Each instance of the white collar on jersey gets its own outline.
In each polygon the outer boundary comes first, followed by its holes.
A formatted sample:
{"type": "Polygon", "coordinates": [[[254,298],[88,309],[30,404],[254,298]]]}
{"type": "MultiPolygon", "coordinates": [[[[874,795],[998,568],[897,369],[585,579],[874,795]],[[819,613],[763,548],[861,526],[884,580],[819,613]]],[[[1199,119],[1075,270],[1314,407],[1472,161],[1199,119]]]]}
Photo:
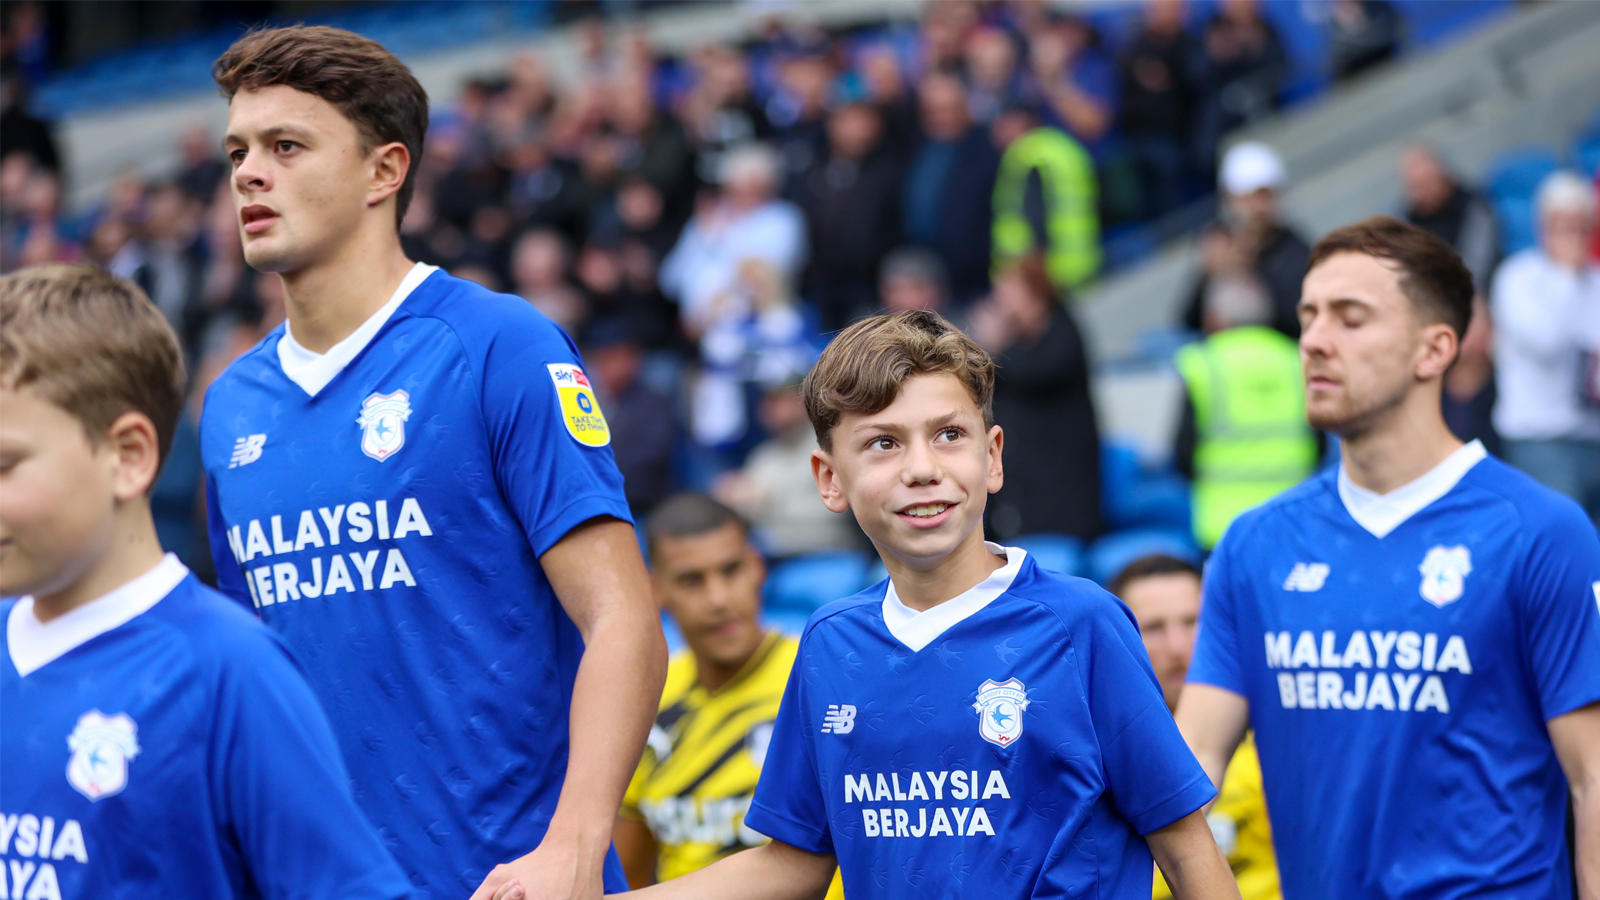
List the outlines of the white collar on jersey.
{"type": "Polygon", "coordinates": [[[952,627],[983,609],[1011,587],[1027,554],[1022,549],[984,542],[990,552],[1007,557],[1007,564],[993,572],[984,580],[965,592],[938,605],[920,612],[905,605],[898,596],[892,580],[889,581],[882,607],[884,622],[891,635],[914,652],[919,651],[952,627]]]}
{"type": "Polygon", "coordinates": [[[1381,539],[1419,512],[1448,493],[1470,469],[1488,455],[1480,441],[1475,440],[1458,449],[1425,474],[1410,482],[1385,494],[1379,494],[1357,485],[1349,479],[1341,462],[1337,478],[1338,493],[1346,509],[1354,520],[1373,535],[1381,539]]]}
{"type": "Polygon", "coordinates": [[[436,271],[437,267],[418,262],[414,264],[388,301],[349,335],[321,355],[304,348],[295,340],[286,321],[284,333],[277,346],[278,359],[285,376],[298,385],[310,396],[315,396],[359,354],[415,288],[436,271]]]}
{"type": "Polygon", "coordinates": [[[110,592],[45,623],[39,621],[34,613],[34,600],[31,595],[21,598],[11,609],[6,625],[7,646],[11,660],[22,677],[26,676],[92,639],[125,624],[151,608],[179,585],[190,573],[174,554],[168,553],[154,568],[110,592]]]}

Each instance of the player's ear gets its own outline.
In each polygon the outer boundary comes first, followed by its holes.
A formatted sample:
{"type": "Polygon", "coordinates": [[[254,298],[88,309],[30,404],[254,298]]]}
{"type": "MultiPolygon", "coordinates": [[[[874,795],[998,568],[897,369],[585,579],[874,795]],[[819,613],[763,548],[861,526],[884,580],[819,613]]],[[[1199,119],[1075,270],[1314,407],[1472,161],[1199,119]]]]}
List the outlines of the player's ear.
{"type": "Polygon", "coordinates": [[[1002,428],[998,425],[993,425],[987,433],[988,453],[987,491],[992,494],[999,491],[1003,486],[1004,479],[1002,457],[1004,437],[1002,428]]]}
{"type": "Polygon", "coordinates": [[[1422,333],[1422,341],[1416,364],[1415,376],[1418,380],[1425,381],[1441,377],[1458,356],[1459,340],[1454,329],[1445,323],[1437,322],[1425,326],[1422,333]]]}
{"type": "Polygon", "coordinates": [[[833,513],[843,513],[849,509],[849,503],[845,495],[830,453],[820,449],[812,450],[811,461],[812,471],[823,503],[833,513]]]}
{"type": "Polygon", "coordinates": [[[160,466],[159,441],[156,428],[150,417],[143,412],[131,411],[122,414],[112,424],[105,434],[102,447],[113,470],[113,492],[117,501],[124,502],[146,495],[155,482],[160,466]]]}
{"type": "Polygon", "coordinates": [[[392,142],[373,149],[371,156],[373,169],[367,197],[368,206],[375,206],[397,193],[403,185],[410,168],[411,162],[409,151],[403,143],[392,142]]]}

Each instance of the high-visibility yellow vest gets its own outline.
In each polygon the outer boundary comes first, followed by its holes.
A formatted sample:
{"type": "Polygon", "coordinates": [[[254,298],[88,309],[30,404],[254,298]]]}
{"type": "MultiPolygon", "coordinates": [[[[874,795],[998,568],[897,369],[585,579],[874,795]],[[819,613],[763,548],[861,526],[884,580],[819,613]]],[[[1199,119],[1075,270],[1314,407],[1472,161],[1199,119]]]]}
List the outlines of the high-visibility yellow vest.
{"type": "Polygon", "coordinates": [[[1050,280],[1059,288],[1073,288],[1094,277],[1101,264],[1096,176],[1093,160],[1081,144],[1059,129],[1040,126],[1022,135],[1007,148],[1000,163],[993,200],[992,247],[996,271],[1007,262],[1038,250],[1043,253],[1050,280]],[[1040,173],[1044,205],[1047,247],[1036,247],[1035,235],[1023,208],[1029,173],[1036,170],[1040,173]]]}
{"type": "Polygon", "coordinates": [[[1306,420],[1303,380],[1296,342],[1272,329],[1255,325],[1225,330],[1180,350],[1176,362],[1194,407],[1197,436],[1192,494],[1194,536],[1201,548],[1212,549],[1229,524],[1240,513],[1263,502],[1311,475],[1317,460],[1316,438],[1306,420]]]}

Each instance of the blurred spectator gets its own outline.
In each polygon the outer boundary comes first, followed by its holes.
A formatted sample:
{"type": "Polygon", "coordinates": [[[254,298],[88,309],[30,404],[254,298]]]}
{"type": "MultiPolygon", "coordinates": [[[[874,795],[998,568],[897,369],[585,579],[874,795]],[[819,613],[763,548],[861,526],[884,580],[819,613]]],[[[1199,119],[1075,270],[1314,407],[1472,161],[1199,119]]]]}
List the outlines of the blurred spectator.
{"type": "Polygon", "coordinates": [[[756,540],[774,560],[816,552],[856,549],[859,545],[859,531],[850,515],[832,513],[822,503],[812,474],[811,455],[817,445],[799,390],[798,378],[767,391],[758,410],[761,426],[771,436],[753,450],[742,468],[722,476],[713,487],[713,494],[746,517],[754,527],[756,540]]]}
{"type": "Polygon", "coordinates": [[[1216,154],[1224,136],[1240,126],[1262,117],[1277,108],[1279,88],[1288,64],[1279,34],[1261,15],[1256,0],[1223,0],[1218,12],[1206,23],[1203,35],[1203,58],[1199,73],[1199,93],[1195,139],[1197,172],[1216,172],[1216,154]]]}
{"type": "Polygon", "coordinates": [[[878,152],[883,127],[882,116],[873,106],[851,103],[834,112],[828,119],[828,150],[825,160],[805,173],[798,200],[808,225],[810,258],[803,282],[803,294],[819,313],[821,330],[834,332],[859,315],[870,311],[874,305],[875,280],[882,259],[899,241],[900,173],[886,154],[878,152]]]}
{"type": "Polygon", "coordinates": [[[734,282],[709,302],[708,317],[710,324],[699,340],[702,368],[693,393],[693,435],[700,446],[729,452],[736,463],[760,435],[749,426],[754,407],[764,391],[805,373],[815,361],[818,352],[811,328],[793,297],[786,275],[765,261],[749,257],[740,265],[734,282]]]}
{"type": "Polygon", "coordinates": [[[1066,131],[1098,159],[1114,120],[1117,80],[1115,63],[1102,49],[1099,34],[1086,20],[1076,17],[1066,17],[1050,23],[1029,35],[1030,85],[1024,97],[1048,110],[1050,122],[1066,131]]]}
{"type": "MultiPolygon", "coordinates": [[[[1169,710],[1175,710],[1192,656],[1202,598],[1200,572],[1190,563],[1165,555],[1152,555],[1134,561],[1112,579],[1107,589],[1125,603],[1134,616],[1169,710]]],[[[1280,900],[1280,888],[1254,735],[1248,733],[1228,765],[1217,801],[1207,815],[1209,825],[1236,878],[1242,900],[1280,900]]],[[[1161,900],[1173,896],[1159,869],[1155,872],[1154,899],[1161,900]]]]}
{"type": "Polygon", "coordinates": [[[145,200],[145,217],[136,237],[122,248],[109,266],[110,270],[137,283],[159,307],[183,342],[189,359],[195,358],[200,330],[204,325],[207,314],[203,298],[209,254],[203,241],[204,203],[176,181],[167,181],[151,186],[145,200]]]}
{"type": "Polygon", "coordinates": [[[1479,293],[1487,293],[1489,278],[1499,258],[1500,251],[1494,214],[1487,202],[1462,186],[1452,178],[1435,150],[1422,144],[1406,148],[1400,159],[1400,171],[1406,203],[1404,214],[1406,220],[1427,230],[1456,249],[1473,275],[1475,286],[1479,293]]]}
{"type": "Polygon", "coordinates": [[[526,233],[516,241],[512,257],[512,292],[522,297],[570,334],[577,334],[588,313],[584,299],[565,278],[570,262],[570,249],[565,238],[553,229],[541,229],[526,233]]]}
{"type": "Polygon", "coordinates": [[[211,198],[229,169],[219,149],[219,142],[204,126],[195,125],[185,130],[179,140],[181,160],[179,172],[175,180],[190,195],[199,198],[211,198]]]}
{"type": "Polygon", "coordinates": [[[1595,188],[1572,172],[1562,171],[1548,175],[1538,190],[1539,245],[1510,257],[1495,274],[1492,291],[1498,400],[1493,423],[1503,439],[1507,460],[1548,486],[1579,501],[1595,522],[1600,523],[1600,267],[1587,254],[1596,223],[1595,188]]]}
{"type": "Polygon", "coordinates": [[[693,334],[702,334],[714,324],[720,299],[732,294],[741,265],[752,259],[765,262],[783,279],[796,275],[807,253],[804,218],[796,207],[775,197],[779,175],[779,159],[771,149],[761,145],[747,145],[727,154],[720,172],[721,195],[706,204],[690,219],[677,244],[661,265],[660,278],[663,291],[678,302],[685,326],[693,334]]]}
{"type": "Polygon", "coordinates": [[[0,70],[0,159],[8,158],[15,153],[25,154],[35,165],[54,173],[60,173],[59,153],[51,124],[32,114],[28,108],[28,96],[26,83],[19,73],[8,66],[0,70]]]}
{"type": "Polygon", "coordinates": [[[1264,291],[1272,303],[1265,323],[1296,339],[1300,331],[1297,308],[1310,251],[1309,244],[1280,221],[1278,197],[1286,182],[1286,171],[1280,155],[1263,143],[1247,142],[1230,149],[1223,162],[1219,180],[1223,195],[1223,220],[1209,227],[1201,236],[1203,272],[1191,292],[1184,323],[1191,329],[1201,330],[1207,295],[1215,279],[1256,282],[1255,289],[1264,291]]]}
{"type": "Polygon", "coordinates": [[[636,519],[643,519],[671,492],[673,456],[678,430],[674,402],[640,381],[645,350],[624,321],[601,321],[589,330],[584,359],[593,380],[600,405],[611,431],[611,446],[624,482],[625,497],[636,519]]]}
{"type": "Polygon", "coordinates": [[[907,166],[916,148],[918,112],[917,101],[908,87],[905,76],[895,52],[888,46],[876,45],[863,52],[858,63],[863,100],[878,110],[884,121],[883,143],[888,155],[897,167],[907,166]]]}
{"type": "Polygon", "coordinates": [[[1328,11],[1330,67],[1335,81],[1345,80],[1399,54],[1402,26],[1399,15],[1391,5],[1383,0],[1335,0],[1328,11]]]}
{"type": "Polygon", "coordinates": [[[1185,30],[1183,0],[1152,0],[1146,3],[1140,28],[1120,63],[1120,92],[1117,124],[1122,151],[1136,165],[1143,187],[1141,218],[1155,218],[1179,207],[1184,201],[1184,180],[1189,168],[1188,149],[1193,127],[1193,112],[1196,96],[1195,72],[1199,65],[1199,43],[1185,30]]]}
{"type": "Polygon", "coordinates": [[[35,264],[75,260],[81,255],[76,245],[65,237],[60,219],[60,178],[52,171],[36,164],[28,153],[16,152],[0,161],[0,272],[35,264]]]}
{"type": "Polygon", "coordinates": [[[574,274],[585,296],[587,312],[596,326],[609,322],[618,323],[625,327],[630,337],[648,349],[666,348],[674,343],[676,328],[676,312],[660,293],[655,284],[655,265],[648,248],[639,243],[625,242],[619,245],[592,243],[584,247],[577,258],[574,274]]]}
{"type": "Polygon", "coordinates": [[[997,370],[993,404],[996,423],[1004,429],[1006,485],[988,501],[988,528],[1001,541],[1029,534],[1051,533],[1071,535],[1089,541],[1102,531],[1098,428],[1090,391],[1088,361],[1082,337],[1065,303],[1058,297],[1041,258],[1035,254],[1009,263],[997,273],[993,296],[973,312],[970,334],[995,358],[997,370]]]}
{"type": "Polygon", "coordinates": [[[1461,337],[1457,358],[1445,375],[1443,382],[1442,403],[1445,421],[1455,436],[1464,442],[1481,441],[1487,451],[1497,457],[1503,454],[1500,438],[1494,428],[1492,412],[1496,402],[1495,376],[1492,349],[1494,338],[1492,322],[1486,300],[1480,295],[1474,299],[1472,320],[1465,335],[1461,337]]]}
{"type": "Polygon", "coordinates": [[[987,290],[990,264],[990,225],[993,191],[1000,157],[986,129],[971,121],[963,85],[954,75],[938,73],[925,76],[919,88],[922,141],[907,173],[904,188],[903,226],[909,239],[936,252],[946,266],[953,304],[963,307],[987,290]]]}
{"type": "Polygon", "coordinates": [[[1235,516],[1296,484],[1312,473],[1320,456],[1317,437],[1306,422],[1304,389],[1299,351],[1295,341],[1266,326],[1271,314],[1271,301],[1257,280],[1244,273],[1214,275],[1208,282],[1204,302],[1205,340],[1181,348],[1175,361],[1187,393],[1174,453],[1177,470],[1192,479],[1193,533],[1199,548],[1211,550],[1235,516]]]}
{"type": "Polygon", "coordinates": [[[725,155],[730,149],[755,141],[771,139],[773,130],[764,111],[751,92],[748,62],[742,50],[724,46],[711,46],[698,51],[693,60],[698,82],[684,101],[680,112],[691,136],[699,148],[698,172],[702,180],[715,183],[723,178],[725,155]]]}
{"type": "Polygon", "coordinates": [[[801,55],[783,61],[780,65],[780,90],[775,93],[768,105],[768,118],[775,130],[774,142],[782,163],[782,170],[791,175],[780,191],[786,197],[796,197],[801,187],[800,180],[826,153],[830,136],[829,116],[825,107],[835,75],[832,62],[823,55],[801,55]]]}
{"type": "Polygon", "coordinates": [[[971,116],[978,123],[987,124],[1017,99],[1020,89],[1020,78],[1018,70],[1018,48],[1011,35],[1002,29],[989,27],[977,30],[967,38],[964,53],[968,92],[968,105],[971,116]]]}
{"type": "Polygon", "coordinates": [[[660,193],[662,208],[661,219],[682,223],[689,215],[697,182],[694,170],[694,152],[687,136],[676,119],[657,115],[648,77],[642,74],[633,74],[614,85],[610,94],[609,119],[616,132],[616,165],[623,172],[642,179],[660,193]]]}
{"type": "Polygon", "coordinates": [[[1093,162],[1079,143],[1056,127],[1039,127],[1036,116],[1026,108],[1011,108],[997,118],[992,129],[995,143],[1003,149],[994,195],[992,237],[995,267],[1034,253],[1042,254],[1050,280],[1059,291],[1076,288],[1097,275],[1101,260],[1096,176],[1093,162]]]}
{"type": "Polygon", "coordinates": [[[923,248],[907,245],[894,251],[886,257],[881,269],[879,283],[880,304],[883,312],[894,313],[912,310],[930,310],[948,316],[948,281],[942,264],[936,255],[923,248]]]}

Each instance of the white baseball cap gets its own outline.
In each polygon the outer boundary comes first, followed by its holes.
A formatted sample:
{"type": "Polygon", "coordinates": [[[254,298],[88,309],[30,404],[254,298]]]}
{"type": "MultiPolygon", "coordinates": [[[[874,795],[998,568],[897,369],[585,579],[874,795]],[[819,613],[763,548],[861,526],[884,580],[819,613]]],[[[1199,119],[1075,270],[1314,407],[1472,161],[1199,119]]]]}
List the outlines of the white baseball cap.
{"type": "Polygon", "coordinates": [[[1261,189],[1281,190],[1287,180],[1286,168],[1280,155],[1272,147],[1260,142],[1251,141],[1236,145],[1227,151],[1220,166],[1219,183],[1223,190],[1230,195],[1241,196],[1251,194],[1261,189]]]}

